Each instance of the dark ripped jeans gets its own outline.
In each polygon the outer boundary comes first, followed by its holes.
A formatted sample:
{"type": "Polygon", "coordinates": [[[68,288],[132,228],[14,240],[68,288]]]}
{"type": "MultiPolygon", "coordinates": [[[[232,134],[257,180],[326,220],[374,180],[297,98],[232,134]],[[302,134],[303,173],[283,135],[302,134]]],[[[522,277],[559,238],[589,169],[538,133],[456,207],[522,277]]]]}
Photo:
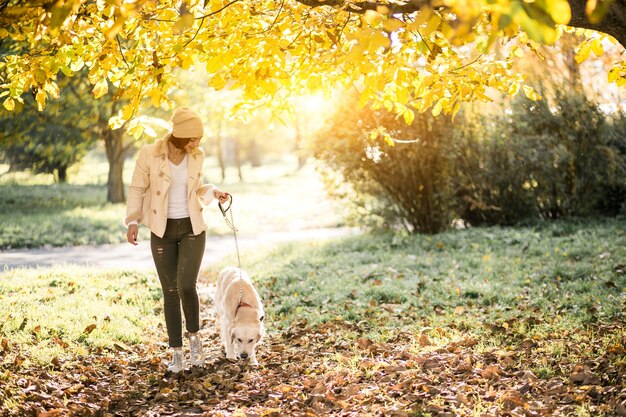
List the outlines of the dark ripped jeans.
{"type": "Polygon", "coordinates": [[[170,347],[182,347],[182,331],[181,300],[187,331],[193,334],[199,330],[199,303],[196,285],[198,275],[205,247],[206,236],[204,232],[194,236],[190,218],[168,219],[164,235],[161,239],[152,232],[151,237],[151,250],[163,292],[164,304],[164,312],[170,347]]]}

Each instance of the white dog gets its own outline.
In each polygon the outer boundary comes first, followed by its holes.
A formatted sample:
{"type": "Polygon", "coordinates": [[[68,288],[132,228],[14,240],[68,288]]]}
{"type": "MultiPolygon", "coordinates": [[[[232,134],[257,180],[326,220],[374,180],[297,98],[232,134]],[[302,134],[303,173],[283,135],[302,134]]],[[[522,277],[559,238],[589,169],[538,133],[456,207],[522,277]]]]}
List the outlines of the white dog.
{"type": "Polygon", "coordinates": [[[258,364],[254,350],[264,334],[264,311],[262,303],[258,294],[246,272],[235,267],[226,267],[219,273],[214,300],[220,327],[221,340],[225,348],[227,358],[232,359],[240,358],[245,359],[249,358],[252,364],[258,364]]]}

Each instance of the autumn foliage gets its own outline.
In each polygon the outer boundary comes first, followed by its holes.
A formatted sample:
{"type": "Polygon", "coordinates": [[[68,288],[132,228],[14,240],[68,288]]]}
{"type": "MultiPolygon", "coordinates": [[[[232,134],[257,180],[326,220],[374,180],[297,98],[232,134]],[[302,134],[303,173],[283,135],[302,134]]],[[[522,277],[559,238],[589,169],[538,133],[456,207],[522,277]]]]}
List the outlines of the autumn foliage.
{"type": "MultiPolygon", "coordinates": [[[[87,2],[72,0],[54,3],[36,2],[28,5],[14,0],[1,3],[0,36],[5,53],[0,63],[0,96],[6,109],[13,111],[21,105],[24,94],[32,93],[41,110],[50,98],[57,99],[61,93],[56,79],[60,73],[70,76],[86,67],[94,97],[100,98],[110,91],[115,99],[125,99],[124,104],[109,122],[114,129],[128,122],[128,131],[137,137],[144,131],[140,117],[144,100],[157,107],[171,106],[170,92],[177,87],[176,70],[197,67],[206,69],[209,85],[217,89],[238,89],[243,92],[242,101],[233,111],[237,112],[243,104],[268,105],[277,115],[289,107],[289,99],[293,94],[323,92],[335,89],[357,88],[361,104],[383,103],[410,124],[416,112],[455,113],[465,101],[490,101],[491,92],[496,90],[513,95],[522,92],[532,98],[538,95],[511,66],[513,62],[536,50],[539,43],[553,43],[566,28],[573,10],[566,0],[531,2],[486,1],[430,3],[372,3],[261,0],[249,1],[107,1],[87,2]],[[496,43],[507,52],[497,59],[491,52],[496,43]]],[[[578,52],[579,62],[603,52],[602,43],[617,42],[609,35],[589,31],[578,52]]],[[[588,20],[597,23],[610,11],[610,1],[590,1],[587,8],[588,20]]],[[[616,62],[608,75],[611,81],[624,84],[624,63],[616,62]]]]}

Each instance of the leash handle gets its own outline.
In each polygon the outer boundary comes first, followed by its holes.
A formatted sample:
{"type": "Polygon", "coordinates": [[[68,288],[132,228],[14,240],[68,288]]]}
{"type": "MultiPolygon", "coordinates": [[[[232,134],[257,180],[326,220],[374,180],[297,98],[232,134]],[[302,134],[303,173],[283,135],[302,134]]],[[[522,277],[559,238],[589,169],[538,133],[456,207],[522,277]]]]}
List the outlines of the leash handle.
{"type": "Polygon", "coordinates": [[[231,194],[228,194],[229,199],[229,203],[227,207],[225,209],[222,205],[221,202],[218,201],[218,206],[223,216],[226,218],[226,214],[230,209],[232,205],[233,201],[233,198],[231,194]]]}

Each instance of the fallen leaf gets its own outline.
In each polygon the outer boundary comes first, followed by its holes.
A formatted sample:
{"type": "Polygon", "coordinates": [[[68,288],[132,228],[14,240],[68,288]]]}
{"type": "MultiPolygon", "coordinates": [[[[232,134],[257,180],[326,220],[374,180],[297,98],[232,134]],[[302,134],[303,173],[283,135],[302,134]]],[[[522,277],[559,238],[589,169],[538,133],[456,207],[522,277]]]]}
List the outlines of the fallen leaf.
{"type": "Polygon", "coordinates": [[[95,330],[97,326],[95,325],[97,324],[90,324],[83,330],[83,334],[89,334],[95,330]]]}

